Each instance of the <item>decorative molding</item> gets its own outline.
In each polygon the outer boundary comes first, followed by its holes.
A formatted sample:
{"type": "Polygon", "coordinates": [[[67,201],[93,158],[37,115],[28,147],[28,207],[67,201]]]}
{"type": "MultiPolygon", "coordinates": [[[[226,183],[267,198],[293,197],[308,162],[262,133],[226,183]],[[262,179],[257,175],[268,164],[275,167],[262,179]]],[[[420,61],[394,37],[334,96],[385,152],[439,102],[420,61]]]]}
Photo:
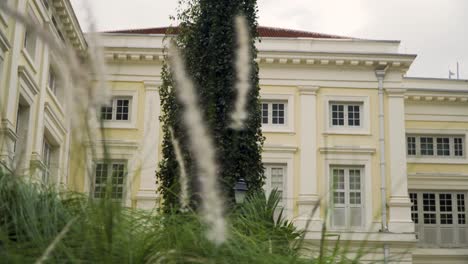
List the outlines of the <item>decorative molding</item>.
{"type": "Polygon", "coordinates": [[[99,147],[106,146],[110,148],[114,148],[131,149],[138,149],[140,144],[136,141],[126,140],[100,140],[93,144],[93,143],[89,141],[84,144],[88,147],[99,147]]]}
{"type": "Polygon", "coordinates": [[[321,88],[318,86],[298,86],[298,88],[300,95],[316,95],[318,91],[321,88]]]}
{"type": "Polygon", "coordinates": [[[275,145],[271,144],[273,145],[264,145],[263,150],[265,152],[276,152],[289,153],[293,153],[297,152],[298,149],[297,146],[287,145],[275,145]]]}
{"type": "Polygon", "coordinates": [[[401,89],[389,88],[385,88],[385,90],[387,94],[388,97],[399,98],[404,98],[405,96],[406,89],[401,89]]]}
{"type": "Polygon", "coordinates": [[[415,101],[436,102],[444,102],[457,103],[461,102],[464,103],[468,102],[468,95],[464,94],[455,94],[451,93],[447,94],[437,94],[429,92],[423,92],[416,94],[412,91],[411,94],[406,94],[405,99],[407,101],[415,101]]]}
{"type": "Polygon", "coordinates": [[[64,122],[63,118],[58,117],[54,110],[51,106],[49,102],[46,102],[44,108],[45,117],[50,119],[52,122],[54,126],[54,128],[58,128],[60,130],[62,138],[67,132],[67,130],[64,124],[64,122]]]}
{"type": "Polygon", "coordinates": [[[4,34],[2,30],[0,30],[0,50],[0,54],[2,53],[1,51],[6,52],[7,52],[11,49],[11,45],[9,41],[8,40],[7,36],[4,34]]]}
{"type": "Polygon", "coordinates": [[[150,91],[159,91],[159,88],[162,83],[162,81],[144,81],[145,91],[149,92],[150,91]]]}
{"type": "Polygon", "coordinates": [[[341,154],[345,153],[350,154],[373,154],[377,151],[375,150],[377,149],[369,147],[349,146],[336,146],[332,147],[320,147],[319,149],[320,153],[327,154],[341,154]]]}

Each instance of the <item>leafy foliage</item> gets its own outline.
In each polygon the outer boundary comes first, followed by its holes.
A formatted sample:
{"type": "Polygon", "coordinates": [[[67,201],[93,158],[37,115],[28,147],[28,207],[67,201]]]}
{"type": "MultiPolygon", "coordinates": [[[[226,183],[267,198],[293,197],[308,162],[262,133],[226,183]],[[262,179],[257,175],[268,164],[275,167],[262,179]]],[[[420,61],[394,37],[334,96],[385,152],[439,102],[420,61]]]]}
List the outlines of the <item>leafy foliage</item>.
{"type": "MultiPolygon", "coordinates": [[[[177,17],[181,22],[179,26],[176,41],[184,56],[187,70],[192,78],[197,90],[201,107],[208,127],[216,147],[217,163],[220,169],[219,173],[221,186],[229,201],[233,202],[234,196],[233,187],[240,178],[244,178],[251,193],[260,192],[264,182],[263,167],[261,160],[261,152],[264,140],[261,129],[258,76],[258,66],[255,62],[256,52],[254,41],[257,35],[257,27],[256,16],[257,9],[255,0],[211,0],[189,1],[185,2],[187,8],[180,11],[177,17]],[[230,115],[234,109],[236,72],[234,63],[236,47],[234,20],[236,15],[244,15],[248,22],[251,39],[250,45],[252,53],[251,59],[252,69],[250,80],[252,87],[248,96],[247,111],[249,115],[243,130],[237,131],[230,128],[231,119],[230,115]]],[[[178,181],[178,167],[171,141],[169,128],[173,129],[174,135],[180,143],[184,157],[187,172],[191,177],[192,202],[195,207],[198,200],[196,193],[199,189],[193,159],[202,157],[194,157],[188,146],[188,138],[181,116],[182,107],[175,96],[174,85],[168,65],[164,65],[162,72],[163,83],[160,89],[162,112],[160,119],[163,124],[163,141],[162,150],[163,158],[159,165],[157,176],[159,190],[163,196],[165,211],[178,206],[178,195],[180,188],[178,181]]]]}
{"type": "Polygon", "coordinates": [[[123,207],[111,199],[93,200],[79,194],[66,192],[58,193],[47,187],[26,182],[10,175],[0,175],[0,197],[2,202],[0,209],[0,262],[15,263],[30,263],[38,260],[55,240],[66,224],[75,219],[63,239],[57,242],[46,259],[46,263],[311,263],[311,260],[297,258],[299,249],[292,246],[300,233],[288,222],[275,217],[279,197],[276,193],[267,199],[261,194],[252,196],[230,216],[230,240],[218,247],[206,239],[204,226],[196,212],[157,214],[123,207]]]}

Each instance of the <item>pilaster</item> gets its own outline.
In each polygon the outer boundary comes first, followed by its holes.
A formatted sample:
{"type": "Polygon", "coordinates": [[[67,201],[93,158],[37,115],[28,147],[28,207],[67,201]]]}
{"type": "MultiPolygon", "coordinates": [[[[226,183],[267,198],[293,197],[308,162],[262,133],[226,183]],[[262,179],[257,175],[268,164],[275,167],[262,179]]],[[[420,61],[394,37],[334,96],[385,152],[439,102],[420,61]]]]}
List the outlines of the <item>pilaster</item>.
{"type": "Polygon", "coordinates": [[[160,124],[159,120],[160,110],[160,102],[158,90],[160,83],[158,82],[145,82],[145,106],[143,139],[141,145],[141,153],[140,160],[141,164],[140,183],[139,190],[136,197],[137,201],[137,208],[151,209],[155,207],[158,199],[156,192],[156,182],[155,173],[157,168],[159,149],[159,130],[160,124]]]}
{"type": "Polygon", "coordinates": [[[386,89],[388,104],[388,142],[389,156],[390,196],[390,200],[388,204],[389,208],[389,223],[388,227],[390,232],[395,232],[399,233],[408,232],[414,232],[414,225],[411,218],[411,203],[408,194],[407,165],[406,156],[406,143],[404,101],[405,89],[386,89]]]}
{"type": "Polygon", "coordinates": [[[299,195],[297,203],[298,207],[298,216],[295,223],[300,227],[305,227],[305,225],[308,221],[312,221],[310,227],[310,228],[315,229],[316,225],[320,226],[320,216],[319,199],[317,185],[318,185],[317,176],[317,92],[320,88],[316,86],[304,86],[299,87],[300,101],[300,120],[299,124],[300,130],[300,181],[299,195]],[[310,217],[315,207],[315,213],[310,217]]]}

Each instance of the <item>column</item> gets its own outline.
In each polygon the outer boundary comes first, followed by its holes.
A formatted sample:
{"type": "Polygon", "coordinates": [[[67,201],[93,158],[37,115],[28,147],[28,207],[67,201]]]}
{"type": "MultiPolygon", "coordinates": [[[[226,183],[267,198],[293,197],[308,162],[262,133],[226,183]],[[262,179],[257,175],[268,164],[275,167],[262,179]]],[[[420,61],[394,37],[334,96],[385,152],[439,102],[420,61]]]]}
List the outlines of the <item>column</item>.
{"type": "Polygon", "coordinates": [[[405,89],[392,89],[386,88],[388,105],[387,109],[388,117],[388,123],[387,128],[389,157],[387,161],[389,165],[390,186],[389,190],[390,200],[388,204],[389,208],[389,231],[398,233],[409,232],[414,232],[414,225],[411,218],[411,203],[408,194],[407,167],[406,154],[406,141],[405,124],[404,97],[405,89]]]}
{"type": "Polygon", "coordinates": [[[156,181],[155,174],[158,164],[160,129],[159,114],[160,116],[160,104],[158,88],[160,84],[159,82],[144,82],[145,88],[144,125],[143,136],[141,145],[141,151],[140,162],[141,166],[139,190],[136,197],[137,201],[137,208],[150,209],[155,207],[158,197],[156,194],[156,181]]]}
{"type": "Polygon", "coordinates": [[[320,228],[320,214],[318,190],[317,167],[317,92],[320,87],[312,86],[303,86],[299,87],[300,99],[300,120],[299,124],[300,142],[300,182],[299,186],[298,209],[299,214],[296,223],[301,227],[305,227],[306,221],[312,220],[310,227],[311,229],[320,228]],[[316,206],[315,212],[311,220],[311,214],[316,206]]]}

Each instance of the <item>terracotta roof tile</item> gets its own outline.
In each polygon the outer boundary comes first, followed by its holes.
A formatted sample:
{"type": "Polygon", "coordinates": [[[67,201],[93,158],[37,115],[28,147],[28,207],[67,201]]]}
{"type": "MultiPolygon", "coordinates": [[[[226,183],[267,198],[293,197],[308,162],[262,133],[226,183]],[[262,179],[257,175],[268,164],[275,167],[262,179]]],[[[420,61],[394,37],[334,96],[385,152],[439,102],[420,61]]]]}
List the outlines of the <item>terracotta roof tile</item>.
{"type": "MultiPolygon", "coordinates": [[[[267,37],[290,38],[310,38],[333,39],[352,39],[349,37],[339,36],[335,35],[325,34],[313,32],[304,31],[271,27],[258,26],[258,32],[260,37],[267,37]]],[[[105,32],[108,33],[134,34],[165,34],[166,32],[174,34],[177,34],[178,28],[176,27],[159,27],[155,28],[149,28],[137,29],[121,30],[105,32]]]]}

